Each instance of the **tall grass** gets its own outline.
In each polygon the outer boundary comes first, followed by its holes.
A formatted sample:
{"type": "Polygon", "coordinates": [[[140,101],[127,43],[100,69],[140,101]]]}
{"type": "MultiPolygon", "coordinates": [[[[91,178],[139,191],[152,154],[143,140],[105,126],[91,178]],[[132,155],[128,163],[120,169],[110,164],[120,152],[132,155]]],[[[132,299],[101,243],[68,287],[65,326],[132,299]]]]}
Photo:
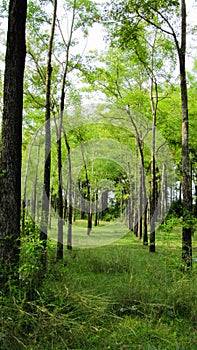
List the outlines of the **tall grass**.
{"type": "MultiPolygon", "coordinates": [[[[36,276],[39,280],[39,270],[33,268],[33,262],[37,261],[37,255],[29,250],[31,257],[26,254],[29,244],[24,242],[21,265],[26,267],[21,280],[20,290],[16,287],[11,296],[6,298],[1,295],[1,319],[0,350],[19,349],[37,350],[68,349],[82,350],[93,349],[130,349],[197,350],[197,263],[194,262],[193,271],[188,274],[181,274],[181,229],[177,227],[169,232],[165,231],[157,231],[157,253],[151,254],[131,232],[110,245],[94,248],[84,249],[76,248],[71,252],[65,252],[63,262],[55,263],[55,250],[52,245],[50,250],[47,275],[37,286],[34,282],[36,276]],[[28,261],[31,266],[28,270],[28,261]]],[[[196,237],[194,237],[194,257],[197,257],[196,244],[196,237]]]]}

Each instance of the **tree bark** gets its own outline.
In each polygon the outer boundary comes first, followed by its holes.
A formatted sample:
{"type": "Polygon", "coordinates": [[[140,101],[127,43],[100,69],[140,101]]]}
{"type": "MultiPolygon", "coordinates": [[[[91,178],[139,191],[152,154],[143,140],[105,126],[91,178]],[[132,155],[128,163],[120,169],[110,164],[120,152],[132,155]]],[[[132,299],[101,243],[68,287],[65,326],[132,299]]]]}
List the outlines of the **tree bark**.
{"type": "Polygon", "coordinates": [[[148,244],[147,225],[147,203],[146,184],[145,179],[144,160],[143,145],[143,141],[140,136],[137,126],[133,118],[132,117],[129,106],[128,107],[127,112],[130,118],[131,123],[134,128],[136,136],[136,141],[140,159],[140,185],[139,192],[138,215],[138,236],[141,240],[143,233],[143,244],[146,245],[148,244]],[[144,212],[144,221],[142,226],[142,220],[143,210],[144,212]],[[143,228],[141,227],[144,227],[144,234],[143,232],[143,228]]]}
{"type": "Polygon", "coordinates": [[[35,226],[36,216],[37,198],[37,187],[38,177],[38,173],[40,158],[40,142],[37,147],[38,147],[37,157],[36,168],[36,172],[34,182],[33,197],[32,210],[32,214],[31,214],[33,222],[34,222],[34,226],[35,226]]]}
{"type": "Polygon", "coordinates": [[[72,168],[71,159],[70,148],[65,130],[63,128],[64,137],[66,145],[68,157],[68,223],[67,242],[67,250],[72,250],[72,221],[73,211],[72,202],[73,204],[72,195],[72,168]]]}
{"type": "Polygon", "coordinates": [[[61,111],[59,126],[59,131],[57,141],[58,164],[58,233],[57,252],[57,260],[59,260],[63,259],[63,204],[62,185],[62,144],[61,139],[62,129],[63,115],[63,111],[61,111]]]}
{"type": "MultiPolygon", "coordinates": [[[[101,197],[101,209],[100,216],[101,220],[105,218],[104,217],[107,212],[108,202],[108,190],[104,190],[103,192],[102,190],[101,197]]],[[[122,204],[121,206],[121,216],[122,214],[122,204]]],[[[121,198],[121,204],[122,202],[122,196],[121,198]]]]}
{"type": "Polygon", "coordinates": [[[180,75],[181,98],[182,106],[182,183],[183,205],[183,217],[182,240],[182,258],[184,263],[187,268],[192,266],[192,227],[191,223],[192,209],[192,189],[190,169],[189,160],[189,153],[188,138],[189,134],[188,127],[188,100],[187,91],[186,72],[185,65],[186,43],[186,4],[185,0],[181,0],[181,16],[182,20],[181,29],[181,47],[179,51],[180,75]]]}
{"type": "Polygon", "coordinates": [[[23,83],[26,51],[25,36],[25,30],[27,7],[27,0],[10,0],[9,7],[7,42],[5,64],[4,89],[3,111],[2,132],[2,148],[0,170],[0,266],[0,281],[1,287],[10,279],[18,278],[19,253],[20,245],[20,220],[21,198],[21,162],[22,154],[21,150],[22,138],[22,121],[23,99],[23,83]]]}
{"type": "Polygon", "coordinates": [[[84,186],[84,182],[82,181],[79,182],[80,199],[80,219],[83,220],[85,219],[85,202],[83,190],[84,186]]]}
{"type": "Polygon", "coordinates": [[[139,179],[140,181],[139,186],[138,203],[138,238],[141,239],[142,237],[143,232],[142,231],[143,224],[142,220],[143,206],[143,182],[142,184],[143,179],[142,170],[143,172],[142,166],[140,163],[140,174],[139,179]]]}
{"type": "Polygon", "coordinates": [[[166,213],[167,205],[167,187],[166,170],[166,166],[167,165],[163,164],[162,174],[161,191],[161,208],[160,210],[161,214],[161,218],[163,222],[165,214],[166,213]]]}
{"type": "Polygon", "coordinates": [[[52,60],[52,54],[53,42],[55,30],[55,26],[57,9],[57,0],[54,0],[54,6],[52,23],[51,28],[51,32],[49,42],[48,54],[47,61],[46,84],[46,102],[45,125],[45,153],[44,176],[44,180],[42,202],[42,225],[40,235],[40,239],[43,244],[43,253],[41,258],[43,265],[46,265],[46,253],[47,239],[48,227],[49,211],[50,189],[50,184],[51,162],[51,88],[52,66],[51,62],[52,60]]]}
{"type": "Polygon", "coordinates": [[[155,232],[156,212],[155,214],[156,206],[156,164],[155,157],[155,143],[156,121],[157,111],[158,99],[157,88],[157,84],[154,78],[153,73],[150,79],[150,98],[152,110],[152,135],[151,166],[151,191],[150,212],[150,244],[149,251],[151,252],[155,252],[156,248],[155,247],[155,232]],[[156,100],[154,102],[153,92],[153,88],[155,91],[155,98],[156,100]]]}
{"type": "Polygon", "coordinates": [[[94,201],[95,199],[95,211],[94,224],[95,228],[98,224],[98,188],[96,188],[95,194],[94,198],[95,196],[94,201]]]}

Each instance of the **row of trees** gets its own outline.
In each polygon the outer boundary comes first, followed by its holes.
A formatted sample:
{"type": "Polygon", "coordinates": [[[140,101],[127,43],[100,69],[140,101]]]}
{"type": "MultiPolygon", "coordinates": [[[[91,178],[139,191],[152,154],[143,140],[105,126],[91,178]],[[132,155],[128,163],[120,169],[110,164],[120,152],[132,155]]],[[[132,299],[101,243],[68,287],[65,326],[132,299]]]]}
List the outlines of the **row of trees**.
{"type": "MultiPolygon", "coordinates": [[[[32,216],[36,221],[39,216],[40,238],[43,244],[42,264],[46,267],[46,254],[48,230],[54,198],[58,198],[56,209],[58,213],[58,230],[57,259],[63,259],[63,236],[64,218],[68,219],[68,231],[67,248],[72,249],[72,222],[77,206],[82,208],[81,212],[87,211],[88,222],[87,233],[91,232],[93,211],[97,222],[99,209],[104,216],[105,207],[109,204],[106,194],[106,186],[110,194],[114,209],[118,205],[120,211],[126,215],[128,226],[142,239],[144,244],[148,244],[148,223],[150,227],[150,252],[155,252],[155,233],[157,221],[164,219],[173,198],[173,187],[177,183],[174,174],[175,169],[182,185],[183,224],[182,241],[182,256],[186,267],[192,266],[192,176],[196,176],[194,139],[189,142],[187,86],[185,65],[186,49],[186,1],[144,1],[110,2],[103,11],[93,1],[65,1],[59,5],[57,0],[40,3],[33,1],[26,2],[11,0],[9,6],[7,42],[6,46],[2,133],[2,144],[0,178],[0,220],[1,248],[0,259],[3,267],[0,281],[5,282],[18,271],[20,243],[21,184],[22,111],[24,110],[23,125],[23,164],[25,164],[24,176],[22,227],[25,225],[25,204],[32,200],[32,216]],[[97,52],[82,56],[78,40],[88,36],[88,30],[96,22],[103,23],[108,34],[108,48],[99,57],[97,52]],[[173,74],[178,59],[179,65],[180,89],[173,74]],[[105,102],[93,104],[86,102],[98,95],[105,102]],[[27,57],[25,42],[25,25],[27,17],[27,57]],[[25,56],[26,56],[26,73],[23,81],[25,56]],[[180,118],[180,105],[182,109],[182,133],[180,118]],[[83,81],[82,88],[78,89],[76,83],[83,81]],[[36,210],[41,204],[41,215],[36,210]],[[103,176],[110,184],[102,182],[103,176]],[[103,205],[98,208],[99,199],[103,205]],[[33,134],[33,141],[28,145],[33,134]]],[[[195,105],[191,105],[192,112],[195,116],[195,105]]],[[[193,94],[196,86],[188,90],[193,94]]],[[[194,74],[188,78],[193,82],[194,74]]],[[[195,128],[195,122],[190,126],[195,128]]]]}

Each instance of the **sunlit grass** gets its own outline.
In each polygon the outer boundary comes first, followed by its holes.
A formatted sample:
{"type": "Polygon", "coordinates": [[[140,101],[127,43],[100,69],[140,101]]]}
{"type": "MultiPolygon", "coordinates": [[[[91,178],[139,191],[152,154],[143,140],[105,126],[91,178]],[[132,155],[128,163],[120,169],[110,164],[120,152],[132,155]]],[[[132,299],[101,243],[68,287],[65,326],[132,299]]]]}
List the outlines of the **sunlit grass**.
{"type": "MultiPolygon", "coordinates": [[[[125,235],[128,231],[127,227],[119,221],[108,223],[101,222],[98,226],[92,228],[90,235],[87,235],[87,221],[78,221],[72,224],[72,241],[73,247],[84,248],[93,248],[101,246],[109,245],[116,241],[125,235]]],[[[52,241],[57,241],[57,223],[52,221],[52,226],[48,233],[49,237],[52,241]]],[[[65,223],[64,228],[64,243],[66,246],[67,240],[67,235],[68,225],[69,224],[65,223]]]]}

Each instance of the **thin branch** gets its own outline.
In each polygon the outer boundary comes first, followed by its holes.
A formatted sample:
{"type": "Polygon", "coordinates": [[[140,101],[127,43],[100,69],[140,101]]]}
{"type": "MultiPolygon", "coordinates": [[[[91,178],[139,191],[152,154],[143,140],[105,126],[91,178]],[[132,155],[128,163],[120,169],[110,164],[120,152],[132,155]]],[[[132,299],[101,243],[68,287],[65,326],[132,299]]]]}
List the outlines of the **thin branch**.
{"type": "MultiPolygon", "coordinates": [[[[153,22],[147,18],[143,16],[137,11],[138,16],[149,24],[150,24],[161,31],[169,35],[173,35],[173,33],[168,31],[164,29],[160,26],[153,22]]],[[[157,12],[154,8],[153,10],[156,12],[157,12]]]]}
{"type": "Polygon", "coordinates": [[[46,77],[43,71],[42,70],[42,69],[39,65],[37,60],[35,56],[31,50],[28,50],[28,53],[31,58],[32,58],[34,63],[35,63],[37,70],[38,73],[40,77],[42,82],[44,83],[42,84],[45,84],[46,78],[46,77]]]}

